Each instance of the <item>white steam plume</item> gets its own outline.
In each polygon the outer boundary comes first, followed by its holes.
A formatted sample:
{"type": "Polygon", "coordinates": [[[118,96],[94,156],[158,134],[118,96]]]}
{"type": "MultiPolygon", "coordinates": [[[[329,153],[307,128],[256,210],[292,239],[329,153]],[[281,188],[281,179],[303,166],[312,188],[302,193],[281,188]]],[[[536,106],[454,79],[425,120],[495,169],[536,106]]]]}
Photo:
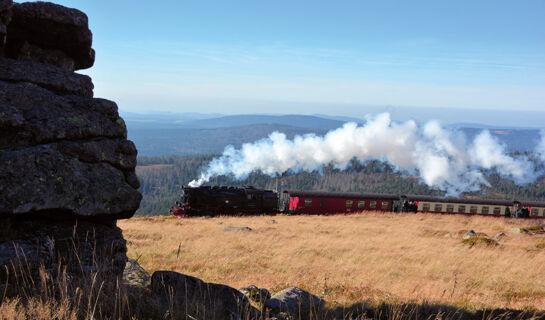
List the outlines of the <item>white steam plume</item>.
{"type": "MultiPolygon", "coordinates": [[[[359,126],[355,123],[347,123],[342,127],[331,131],[322,137],[312,134],[296,137],[289,141],[284,133],[274,132],[267,138],[251,143],[243,144],[240,150],[228,145],[221,157],[213,159],[198,180],[191,181],[189,186],[199,186],[215,175],[231,175],[238,179],[245,179],[251,172],[259,171],[268,175],[275,176],[289,170],[294,172],[318,170],[329,163],[340,169],[344,169],[353,158],[362,162],[372,159],[385,160],[400,170],[419,176],[427,185],[445,190],[450,194],[477,190],[483,185],[489,185],[480,170],[496,168],[498,173],[519,183],[529,183],[536,178],[535,168],[527,158],[515,158],[507,155],[504,147],[486,131],[479,134],[472,142],[468,142],[462,133],[444,130],[436,121],[429,122],[420,128],[413,120],[402,123],[392,122],[387,112],[373,117],[368,117],[365,125],[359,126]]],[[[545,141],[543,148],[545,153],[545,141]]]]}
{"type": "Polygon", "coordinates": [[[545,163],[545,129],[542,129],[541,134],[541,140],[536,148],[536,151],[540,158],[543,163],[545,163]]]}

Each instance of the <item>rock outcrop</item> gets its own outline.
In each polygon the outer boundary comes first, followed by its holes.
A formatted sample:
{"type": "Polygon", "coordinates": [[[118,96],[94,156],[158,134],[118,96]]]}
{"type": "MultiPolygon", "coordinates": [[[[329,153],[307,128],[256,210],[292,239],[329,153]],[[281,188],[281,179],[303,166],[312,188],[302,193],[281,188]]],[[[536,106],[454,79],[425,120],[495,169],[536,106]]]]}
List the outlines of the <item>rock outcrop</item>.
{"type": "Polygon", "coordinates": [[[137,261],[132,259],[128,259],[123,272],[123,282],[128,285],[134,287],[143,288],[148,287],[151,283],[151,277],[147,271],[139,265],[137,261]]]}
{"type": "Polygon", "coordinates": [[[296,319],[307,319],[316,318],[316,316],[325,305],[325,301],[310,293],[297,287],[290,287],[278,292],[269,299],[265,301],[265,308],[269,309],[272,313],[286,313],[295,318],[296,319]]]}
{"type": "Polygon", "coordinates": [[[114,102],[93,97],[93,84],[90,77],[73,72],[93,66],[95,53],[92,47],[92,34],[88,27],[88,17],[81,11],[46,2],[13,3],[9,0],[0,0],[0,225],[0,274],[0,287],[8,274],[15,274],[4,270],[23,266],[33,274],[39,268],[50,270],[65,268],[69,274],[98,270],[120,276],[126,263],[126,245],[120,229],[115,226],[117,220],[131,217],[139,206],[141,195],[138,191],[139,183],[135,173],[137,149],[127,138],[127,130],[114,102]]]}
{"type": "Polygon", "coordinates": [[[6,52],[7,56],[18,60],[35,61],[54,65],[69,71],[89,68],[94,64],[95,53],[92,47],[92,34],[88,27],[88,17],[81,11],[46,2],[28,2],[12,5],[12,21],[8,24],[7,33],[6,52]]]}
{"type": "Polygon", "coordinates": [[[197,278],[171,271],[157,271],[152,275],[151,282],[151,290],[153,294],[159,301],[165,311],[171,311],[171,317],[176,318],[184,318],[188,315],[196,319],[260,319],[260,312],[251,305],[247,297],[239,291],[231,287],[225,285],[212,283],[207,283],[197,278]]]}
{"type": "Polygon", "coordinates": [[[259,304],[264,304],[265,301],[271,297],[270,291],[265,288],[260,288],[254,285],[250,285],[250,286],[239,288],[239,291],[246,295],[249,299],[259,304]]]}

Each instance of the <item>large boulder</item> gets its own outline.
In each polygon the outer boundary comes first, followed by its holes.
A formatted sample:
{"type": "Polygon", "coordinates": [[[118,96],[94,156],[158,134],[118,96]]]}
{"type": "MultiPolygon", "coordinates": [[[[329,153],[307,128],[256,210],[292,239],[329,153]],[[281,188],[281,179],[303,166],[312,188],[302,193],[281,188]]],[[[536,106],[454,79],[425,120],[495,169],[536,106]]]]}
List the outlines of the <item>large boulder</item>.
{"type": "Polygon", "coordinates": [[[38,2],[15,3],[12,8],[12,19],[8,26],[6,50],[8,56],[17,59],[52,63],[57,66],[66,68],[70,71],[92,67],[96,52],[91,48],[92,42],[92,34],[88,27],[88,18],[84,13],[78,10],[47,2],[38,2]],[[72,62],[67,61],[68,57],[72,62]],[[59,56],[59,52],[64,53],[59,56]]]}
{"type": "Polygon", "coordinates": [[[269,299],[265,301],[265,308],[269,309],[273,313],[287,313],[296,319],[315,319],[320,312],[325,303],[322,299],[304,290],[297,287],[291,287],[278,292],[269,299]]]}
{"type": "Polygon", "coordinates": [[[171,317],[175,319],[186,319],[187,315],[197,319],[258,319],[261,313],[251,305],[247,297],[239,291],[231,287],[225,285],[212,283],[207,283],[197,278],[171,271],[157,271],[152,275],[151,284],[151,289],[154,296],[158,299],[165,310],[172,310],[171,317]]]}
{"type": "Polygon", "coordinates": [[[139,183],[135,173],[137,151],[135,145],[127,139],[127,130],[114,102],[93,97],[93,84],[90,77],[74,73],[74,69],[89,67],[93,65],[92,35],[88,27],[87,16],[78,10],[44,2],[22,3],[12,4],[11,0],[0,0],[0,226],[0,291],[8,286],[21,287],[16,281],[24,279],[26,283],[40,283],[40,279],[60,280],[93,279],[95,277],[78,277],[80,273],[98,272],[114,284],[122,274],[127,260],[125,239],[116,224],[117,219],[130,218],[137,209],[142,197],[138,191],[139,183]]]}

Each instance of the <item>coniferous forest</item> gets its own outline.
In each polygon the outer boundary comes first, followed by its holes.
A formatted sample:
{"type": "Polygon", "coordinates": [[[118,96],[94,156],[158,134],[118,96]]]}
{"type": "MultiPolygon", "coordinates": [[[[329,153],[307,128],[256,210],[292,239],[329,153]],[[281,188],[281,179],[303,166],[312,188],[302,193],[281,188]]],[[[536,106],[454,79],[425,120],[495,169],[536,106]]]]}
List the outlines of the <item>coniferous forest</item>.
{"type": "MultiPolygon", "coordinates": [[[[274,178],[258,173],[253,173],[245,180],[235,180],[227,176],[214,177],[208,184],[212,185],[247,186],[247,185],[280,191],[288,189],[347,192],[359,192],[432,195],[440,196],[445,195],[444,191],[432,188],[421,182],[419,178],[398,172],[389,164],[376,160],[361,163],[353,160],[346,169],[342,171],[326,165],[320,172],[285,173],[281,176],[274,178]]],[[[136,171],[140,181],[140,190],[144,198],[136,215],[144,216],[167,215],[170,207],[179,199],[181,186],[186,185],[192,180],[198,177],[202,170],[215,155],[197,155],[193,156],[175,156],[139,157],[136,171]]],[[[513,181],[501,178],[495,171],[485,173],[491,187],[483,186],[479,192],[466,193],[459,196],[486,198],[493,199],[545,200],[545,175],[539,176],[533,184],[522,186],[516,185],[513,181]]],[[[539,168],[542,173],[544,168],[539,168]]]]}

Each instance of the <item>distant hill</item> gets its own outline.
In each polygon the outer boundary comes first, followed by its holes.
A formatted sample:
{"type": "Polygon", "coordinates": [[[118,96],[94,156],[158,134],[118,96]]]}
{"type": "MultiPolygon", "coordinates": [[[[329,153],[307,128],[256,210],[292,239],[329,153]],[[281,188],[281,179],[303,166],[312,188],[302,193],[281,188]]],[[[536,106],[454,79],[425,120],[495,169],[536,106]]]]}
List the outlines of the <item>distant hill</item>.
{"type": "Polygon", "coordinates": [[[328,130],[337,128],[343,125],[346,121],[322,118],[321,117],[306,115],[234,115],[215,118],[198,120],[187,122],[185,125],[192,128],[218,128],[240,126],[262,124],[271,124],[296,127],[311,129],[328,130]]]}
{"type": "Polygon", "coordinates": [[[260,114],[234,115],[211,114],[191,113],[176,113],[162,112],[150,114],[143,114],[128,112],[120,112],[126,123],[132,128],[189,128],[208,129],[251,125],[262,124],[272,124],[323,130],[324,129],[329,130],[342,126],[343,123],[351,121],[360,123],[364,120],[348,117],[340,117],[320,115],[264,115],[260,114]]]}
{"type": "Polygon", "coordinates": [[[239,148],[243,143],[252,142],[267,137],[271,132],[278,131],[285,133],[290,139],[297,135],[312,133],[320,134],[325,134],[328,130],[319,130],[273,124],[256,124],[251,125],[209,129],[171,128],[164,129],[154,128],[147,129],[139,128],[129,128],[129,139],[133,140],[137,147],[139,156],[182,155],[215,154],[223,153],[224,148],[228,145],[233,145],[239,148]]]}

